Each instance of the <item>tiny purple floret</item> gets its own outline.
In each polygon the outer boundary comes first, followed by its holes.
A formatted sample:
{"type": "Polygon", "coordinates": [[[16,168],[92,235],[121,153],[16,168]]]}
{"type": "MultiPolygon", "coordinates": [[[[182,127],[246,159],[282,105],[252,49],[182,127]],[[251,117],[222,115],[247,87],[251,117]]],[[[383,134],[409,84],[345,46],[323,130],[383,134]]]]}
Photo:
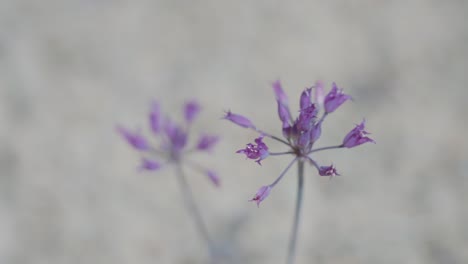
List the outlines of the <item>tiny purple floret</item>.
{"type": "Polygon", "coordinates": [[[206,151],[210,151],[216,144],[219,140],[219,138],[218,136],[210,135],[202,135],[198,141],[196,148],[198,150],[206,151]]]}
{"type": "Polygon", "coordinates": [[[153,171],[157,170],[161,168],[161,164],[156,161],[145,158],[143,158],[141,162],[140,169],[140,170],[144,170],[153,171]]]}
{"type": "Polygon", "coordinates": [[[317,81],[315,85],[314,96],[315,103],[317,104],[319,108],[323,107],[324,101],[324,96],[325,98],[324,91],[324,85],[322,81],[317,81]]]}
{"type": "Polygon", "coordinates": [[[136,131],[134,132],[118,125],[117,130],[127,141],[132,147],[138,150],[144,151],[149,150],[150,147],[146,139],[143,135],[141,135],[140,131],[136,131]]]}
{"type": "Polygon", "coordinates": [[[336,176],[340,176],[336,169],[333,165],[329,165],[331,166],[321,166],[319,169],[319,175],[324,176],[329,176],[331,177],[336,176]]]}
{"type": "Polygon", "coordinates": [[[236,153],[241,153],[245,154],[247,158],[252,159],[257,159],[256,161],[260,166],[262,160],[269,156],[268,148],[266,144],[262,141],[263,137],[263,136],[260,137],[255,139],[255,141],[256,145],[251,143],[248,143],[245,149],[238,150],[236,153]]]}
{"type": "Polygon", "coordinates": [[[365,128],[365,120],[363,120],[363,121],[348,133],[345,137],[343,141],[343,147],[352,148],[368,142],[376,143],[374,142],[376,141],[366,136],[371,133],[364,130],[365,128]]]}
{"type": "Polygon", "coordinates": [[[249,201],[257,202],[256,203],[258,208],[259,206],[259,204],[269,195],[271,190],[271,186],[262,186],[257,192],[255,196],[250,200],[249,201]]]}
{"type": "Polygon", "coordinates": [[[195,101],[193,100],[186,103],[185,102],[184,109],[184,114],[185,120],[189,123],[191,123],[196,117],[200,111],[201,109],[200,105],[195,101]]]}
{"type": "Polygon", "coordinates": [[[342,92],[342,89],[338,90],[337,84],[333,82],[331,91],[327,94],[324,100],[324,105],[326,114],[327,113],[331,113],[334,111],[345,102],[350,99],[352,97],[342,92]]]}
{"type": "Polygon", "coordinates": [[[242,127],[246,128],[250,128],[255,129],[255,127],[253,123],[247,118],[241,115],[235,114],[230,111],[227,111],[224,117],[222,118],[228,120],[242,127]]]}

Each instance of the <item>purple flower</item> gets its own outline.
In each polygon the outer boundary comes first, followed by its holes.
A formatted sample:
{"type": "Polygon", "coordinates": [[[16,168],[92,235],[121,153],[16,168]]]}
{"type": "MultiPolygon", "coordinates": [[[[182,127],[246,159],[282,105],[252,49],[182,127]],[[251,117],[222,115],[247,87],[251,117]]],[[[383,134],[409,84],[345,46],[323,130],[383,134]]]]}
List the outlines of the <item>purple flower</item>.
{"type": "MultiPolygon", "coordinates": [[[[182,126],[167,117],[163,117],[159,103],[153,102],[150,109],[149,116],[149,126],[155,139],[159,140],[159,144],[150,144],[148,140],[138,131],[134,132],[119,126],[117,128],[118,133],[123,136],[125,140],[137,150],[145,151],[142,156],[139,170],[155,171],[161,169],[161,165],[160,160],[164,160],[163,164],[174,164],[178,166],[182,165],[182,157],[190,154],[194,152],[193,150],[200,151],[210,151],[219,140],[218,136],[205,134],[201,136],[195,146],[188,148],[188,134],[187,125],[182,126]]],[[[197,102],[193,101],[189,101],[183,106],[184,116],[184,120],[189,124],[193,121],[198,114],[201,108],[197,102]]],[[[200,171],[208,176],[208,177],[215,185],[219,186],[219,178],[212,170],[208,170],[198,164],[188,163],[187,165],[192,167],[192,169],[200,171]]]]}
{"type": "Polygon", "coordinates": [[[339,91],[337,85],[333,82],[331,91],[327,94],[324,100],[325,112],[330,113],[334,112],[334,111],[346,101],[351,99],[351,97],[350,96],[343,93],[341,88],[339,91]]]}
{"type": "Polygon", "coordinates": [[[322,176],[332,176],[330,177],[336,176],[340,176],[333,164],[329,166],[321,166],[319,169],[319,175],[322,176]]]}
{"type": "Polygon", "coordinates": [[[185,119],[188,123],[192,123],[192,122],[196,117],[199,113],[201,109],[200,105],[195,101],[192,100],[192,101],[187,102],[184,107],[184,115],[185,119]]]}
{"type": "Polygon", "coordinates": [[[247,158],[252,159],[257,159],[256,162],[260,165],[261,165],[261,161],[266,158],[269,154],[267,145],[262,141],[263,137],[263,136],[260,137],[255,139],[255,141],[256,145],[251,143],[248,143],[245,149],[238,150],[236,153],[241,153],[245,154],[247,158]]]}
{"type": "Polygon", "coordinates": [[[210,151],[219,140],[219,138],[218,136],[210,135],[202,135],[199,140],[196,146],[197,151],[198,150],[201,150],[210,151]]]}
{"type": "Polygon", "coordinates": [[[352,148],[365,143],[370,142],[375,143],[375,141],[366,135],[371,134],[364,130],[365,128],[365,120],[363,120],[363,121],[348,133],[345,137],[343,141],[343,146],[348,148],[352,148]]]}
{"type": "Polygon", "coordinates": [[[273,83],[273,89],[278,107],[278,112],[281,122],[281,128],[284,139],[258,129],[252,124],[248,118],[228,112],[224,118],[243,127],[250,128],[262,135],[255,139],[255,143],[248,143],[245,148],[237,151],[237,153],[245,154],[248,159],[253,159],[259,164],[269,156],[290,155],[295,157],[288,166],[277,178],[274,182],[267,186],[262,187],[252,201],[259,203],[267,196],[272,188],[282,179],[293,163],[297,162],[302,163],[307,160],[316,168],[319,175],[324,176],[332,176],[339,175],[334,166],[321,166],[315,161],[313,157],[318,152],[331,149],[348,148],[353,147],[368,142],[374,142],[366,136],[368,133],[364,131],[364,122],[351,131],[345,138],[342,144],[335,145],[317,148],[315,144],[320,139],[322,132],[322,125],[328,114],[334,111],[342,104],[346,101],[352,98],[345,94],[333,83],[331,91],[324,97],[323,82],[318,82],[311,88],[305,89],[301,94],[299,100],[300,107],[299,112],[299,116],[295,119],[291,118],[287,96],[283,89],[280,82],[277,81],[273,83]],[[286,146],[288,149],[278,152],[271,152],[268,146],[262,141],[265,136],[286,146]],[[314,99],[312,102],[312,93],[314,92],[314,99]],[[320,110],[321,116],[318,116],[320,110]]]}
{"type": "Polygon", "coordinates": [[[223,118],[224,119],[228,120],[242,127],[246,128],[250,128],[255,129],[255,127],[253,123],[248,119],[245,117],[241,115],[235,114],[230,111],[228,111],[223,118]]]}
{"type": "Polygon", "coordinates": [[[259,204],[270,194],[271,188],[270,186],[262,186],[257,192],[255,196],[250,200],[249,201],[257,202],[256,203],[258,208],[259,206],[259,204]]]}
{"type": "Polygon", "coordinates": [[[143,137],[139,131],[137,131],[133,132],[123,127],[119,126],[117,128],[118,133],[119,133],[126,139],[128,143],[134,147],[135,149],[143,151],[149,150],[150,147],[145,137],[143,137]]]}

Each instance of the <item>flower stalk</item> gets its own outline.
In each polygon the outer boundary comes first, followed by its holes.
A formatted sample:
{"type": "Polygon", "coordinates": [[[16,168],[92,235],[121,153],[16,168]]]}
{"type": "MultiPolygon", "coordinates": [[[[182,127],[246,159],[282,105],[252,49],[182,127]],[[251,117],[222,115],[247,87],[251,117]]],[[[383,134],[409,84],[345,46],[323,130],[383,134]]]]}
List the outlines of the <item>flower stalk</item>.
{"type": "Polygon", "coordinates": [[[291,234],[288,250],[287,259],[286,264],[293,264],[295,259],[298,236],[298,230],[300,221],[302,205],[303,198],[304,180],[304,161],[299,160],[298,165],[298,185],[297,190],[296,203],[292,229],[291,234]]]}

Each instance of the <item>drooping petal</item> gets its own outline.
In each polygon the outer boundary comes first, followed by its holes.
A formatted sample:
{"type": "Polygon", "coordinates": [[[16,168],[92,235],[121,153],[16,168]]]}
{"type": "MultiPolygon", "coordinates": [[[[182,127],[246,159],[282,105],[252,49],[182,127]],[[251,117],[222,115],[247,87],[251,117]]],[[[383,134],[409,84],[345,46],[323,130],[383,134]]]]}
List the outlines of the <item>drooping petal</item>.
{"type": "Polygon", "coordinates": [[[197,150],[210,151],[216,144],[219,140],[219,138],[218,136],[210,135],[202,135],[199,139],[197,144],[196,147],[197,150]]]}
{"type": "Polygon", "coordinates": [[[193,100],[185,103],[184,108],[184,117],[187,122],[190,123],[194,120],[199,113],[201,109],[200,105],[197,102],[193,100]]]}
{"type": "Polygon", "coordinates": [[[291,118],[290,111],[287,105],[284,105],[277,101],[278,107],[278,115],[280,119],[282,122],[282,127],[284,128],[290,126],[290,122],[291,118]]]}
{"type": "Polygon", "coordinates": [[[363,120],[363,121],[348,133],[345,137],[343,141],[343,146],[348,148],[352,148],[368,142],[376,143],[375,142],[375,141],[366,135],[371,134],[363,129],[365,129],[365,120],[363,120]]]}
{"type": "Polygon", "coordinates": [[[161,168],[161,164],[156,161],[147,158],[143,158],[141,162],[141,164],[139,168],[140,170],[144,170],[153,171],[158,170],[161,168]]]}
{"type": "Polygon", "coordinates": [[[342,89],[338,90],[337,84],[333,82],[331,91],[327,94],[324,100],[324,105],[326,114],[327,113],[331,113],[334,111],[346,101],[351,99],[351,96],[348,95],[343,93],[342,89]]]}
{"type": "Polygon", "coordinates": [[[271,190],[271,186],[262,186],[257,192],[254,197],[250,200],[248,201],[252,201],[256,203],[258,208],[259,206],[259,204],[270,194],[271,190]]]}
{"type": "Polygon", "coordinates": [[[220,185],[220,179],[218,175],[213,171],[210,170],[206,171],[206,174],[212,183],[217,187],[221,186],[220,185]]]}
{"type": "Polygon", "coordinates": [[[263,136],[260,137],[255,139],[255,141],[256,145],[251,143],[247,144],[245,149],[238,150],[236,153],[240,153],[245,154],[247,158],[252,159],[257,159],[256,162],[260,165],[261,165],[261,161],[268,157],[269,153],[267,145],[262,141],[263,137],[263,136]]]}
{"type": "Polygon", "coordinates": [[[151,108],[149,116],[150,126],[151,129],[154,134],[158,134],[159,133],[161,129],[162,119],[160,106],[158,102],[154,101],[151,105],[151,108]]]}
{"type": "Polygon", "coordinates": [[[131,131],[121,126],[117,126],[117,131],[120,135],[124,137],[127,142],[134,148],[138,150],[145,151],[150,149],[150,146],[148,142],[144,136],[139,132],[141,131],[131,131]]]}
{"type": "Polygon", "coordinates": [[[228,120],[242,127],[246,128],[250,128],[255,129],[255,125],[247,118],[241,115],[232,113],[231,111],[228,111],[224,114],[226,115],[222,118],[228,120]]]}
{"type": "Polygon", "coordinates": [[[336,176],[340,176],[340,175],[337,171],[333,164],[329,166],[321,166],[319,169],[319,175],[322,176],[329,176],[331,177],[336,176]]]}

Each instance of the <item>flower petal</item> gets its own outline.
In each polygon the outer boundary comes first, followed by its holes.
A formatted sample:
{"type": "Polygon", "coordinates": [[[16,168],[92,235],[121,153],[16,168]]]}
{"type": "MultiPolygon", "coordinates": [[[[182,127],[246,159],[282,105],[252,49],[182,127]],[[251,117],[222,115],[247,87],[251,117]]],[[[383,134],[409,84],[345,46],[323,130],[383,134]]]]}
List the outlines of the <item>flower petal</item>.
{"type": "Polygon", "coordinates": [[[136,149],[139,150],[145,151],[150,149],[150,145],[146,139],[143,135],[141,135],[140,131],[131,131],[121,126],[117,126],[117,132],[122,135],[131,146],[136,149]]]}
{"type": "Polygon", "coordinates": [[[246,128],[250,128],[255,129],[255,125],[247,118],[241,115],[235,114],[230,111],[228,111],[224,114],[226,115],[222,118],[228,120],[242,127],[246,128]]]}
{"type": "Polygon", "coordinates": [[[185,120],[189,123],[191,123],[196,117],[199,113],[201,109],[200,105],[195,101],[193,100],[185,103],[184,108],[184,114],[185,120]]]}
{"type": "Polygon", "coordinates": [[[197,144],[196,147],[197,150],[210,151],[216,144],[219,140],[219,138],[218,136],[210,135],[202,135],[199,139],[197,144]]]}
{"type": "Polygon", "coordinates": [[[249,201],[257,202],[256,203],[258,208],[259,206],[259,205],[270,193],[272,188],[270,187],[272,186],[262,186],[257,192],[255,196],[250,200],[249,201]]]}

